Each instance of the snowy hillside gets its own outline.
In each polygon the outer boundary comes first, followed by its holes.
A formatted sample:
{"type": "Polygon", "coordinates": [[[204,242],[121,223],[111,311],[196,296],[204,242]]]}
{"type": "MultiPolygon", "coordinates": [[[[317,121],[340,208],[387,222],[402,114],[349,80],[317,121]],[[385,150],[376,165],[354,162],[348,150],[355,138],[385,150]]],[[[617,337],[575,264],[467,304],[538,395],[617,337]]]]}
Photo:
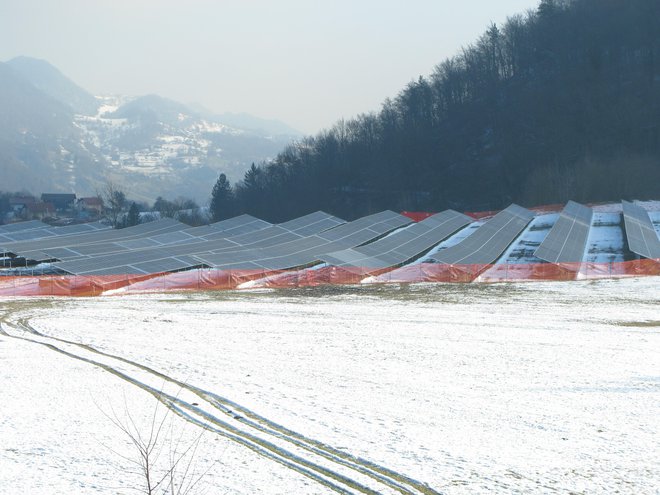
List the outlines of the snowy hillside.
{"type": "Polygon", "coordinates": [[[191,197],[202,202],[208,198],[212,184],[221,172],[226,174],[233,183],[240,180],[250,163],[258,162],[273,156],[288,142],[289,137],[260,135],[254,132],[233,128],[195,113],[183,105],[152,95],[139,98],[116,96],[97,97],[100,102],[99,110],[95,116],[75,115],[75,122],[89,148],[97,149],[105,163],[106,175],[124,186],[132,197],[152,200],[158,195],[169,197],[182,196],[191,197]]]}
{"type": "Polygon", "coordinates": [[[2,113],[0,120],[0,162],[4,173],[0,191],[27,191],[36,194],[44,192],[71,192],[83,196],[96,194],[109,179],[119,185],[130,198],[152,202],[158,196],[174,199],[180,196],[189,197],[203,204],[208,200],[212,186],[220,173],[225,173],[231,182],[239,181],[253,162],[258,163],[273,157],[296,137],[295,132],[286,134],[288,128],[285,124],[245,115],[215,114],[207,110],[196,110],[177,102],[155,95],[136,97],[114,96],[95,97],[80,87],[47,62],[26,57],[19,57],[7,63],[0,62],[0,106],[2,113]],[[239,126],[243,121],[250,127],[239,126]],[[276,129],[272,133],[263,129],[276,129]]]}

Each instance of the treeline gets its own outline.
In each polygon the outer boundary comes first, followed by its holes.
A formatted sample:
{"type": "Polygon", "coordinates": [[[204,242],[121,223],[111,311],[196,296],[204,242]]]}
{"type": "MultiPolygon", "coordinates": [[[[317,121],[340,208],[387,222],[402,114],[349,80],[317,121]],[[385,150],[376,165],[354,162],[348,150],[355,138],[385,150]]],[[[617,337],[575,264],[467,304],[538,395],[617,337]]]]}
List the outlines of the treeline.
{"type": "Polygon", "coordinates": [[[543,0],[536,10],[509,18],[503,26],[491,25],[479,39],[452,58],[440,63],[430,76],[411,81],[395,98],[386,100],[380,111],[345,121],[287,147],[273,161],[252,167],[228,195],[220,217],[245,212],[276,222],[319,209],[350,219],[379,210],[439,210],[449,207],[465,210],[500,208],[513,201],[526,205],[573,200],[586,201],[660,197],[660,3],[656,0],[543,0]]]}

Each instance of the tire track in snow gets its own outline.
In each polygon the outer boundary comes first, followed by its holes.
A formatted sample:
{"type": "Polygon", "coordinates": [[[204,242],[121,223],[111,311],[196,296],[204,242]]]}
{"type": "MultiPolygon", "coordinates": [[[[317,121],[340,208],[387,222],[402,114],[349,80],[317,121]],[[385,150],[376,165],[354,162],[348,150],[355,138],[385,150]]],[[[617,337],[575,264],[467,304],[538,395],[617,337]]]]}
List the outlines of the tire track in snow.
{"type": "Polygon", "coordinates": [[[384,489],[391,493],[432,495],[439,493],[426,484],[362,458],[357,457],[316,440],[312,439],[271,421],[236,403],[214,393],[180,381],[139,363],[95,349],[87,345],[41,334],[30,325],[28,318],[20,318],[12,326],[21,331],[31,334],[33,338],[1,332],[5,335],[43,345],[67,356],[93,364],[148,392],[185,420],[237,442],[260,454],[308,477],[339,493],[352,493],[379,494],[384,489]],[[155,378],[180,389],[177,394],[168,393],[132,376],[122,369],[125,365],[137,369],[151,379],[155,378]],[[198,398],[184,401],[180,396],[182,391],[192,394],[198,398]],[[228,423],[215,415],[219,412],[230,417],[228,423]],[[97,359],[86,357],[85,353],[96,355],[97,359]],[[289,445],[286,449],[277,443],[283,442],[289,445]]]}
{"type": "Polygon", "coordinates": [[[165,392],[142,382],[108,364],[65,350],[52,343],[28,337],[13,334],[3,331],[3,335],[43,346],[68,357],[92,364],[149,393],[175,413],[190,422],[238,443],[263,456],[275,461],[316,481],[338,493],[347,494],[355,493],[349,489],[354,489],[361,493],[376,494],[380,492],[368,488],[351,479],[292,453],[272,443],[240,430],[212,415],[201,408],[174,395],[165,392]],[[339,481],[340,485],[331,480],[339,481]]]}

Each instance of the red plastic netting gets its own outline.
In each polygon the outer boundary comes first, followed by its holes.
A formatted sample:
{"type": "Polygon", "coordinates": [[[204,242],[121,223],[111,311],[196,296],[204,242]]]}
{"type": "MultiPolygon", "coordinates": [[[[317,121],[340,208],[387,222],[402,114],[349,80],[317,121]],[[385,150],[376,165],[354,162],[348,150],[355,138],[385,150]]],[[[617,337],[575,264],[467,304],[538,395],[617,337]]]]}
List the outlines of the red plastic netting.
{"type": "Polygon", "coordinates": [[[421,263],[394,269],[377,269],[362,267],[329,267],[293,271],[231,270],[204,269],[164,274],[88,276],[20,276],[0,277],[0,296],[97,296],[103,294],[125,294],[146,292],[191,291],[212,291],[248,288],[290,288],[369,283],[377,284],[435,282],[446,283],[548,281],[586,280],[606,278],[660,276],[660,260],[643,259],[624,262],[599,263],[460,265],[432,264],[421,263]]]}
{"type": "Polygon", "coordinates": [[[20,276],[0,277],[0,296],[93,296],[100,295],[107,291],[117,289],[157,276],[157,273],[147,275],[116,275],[94,276],[20,276]]]}

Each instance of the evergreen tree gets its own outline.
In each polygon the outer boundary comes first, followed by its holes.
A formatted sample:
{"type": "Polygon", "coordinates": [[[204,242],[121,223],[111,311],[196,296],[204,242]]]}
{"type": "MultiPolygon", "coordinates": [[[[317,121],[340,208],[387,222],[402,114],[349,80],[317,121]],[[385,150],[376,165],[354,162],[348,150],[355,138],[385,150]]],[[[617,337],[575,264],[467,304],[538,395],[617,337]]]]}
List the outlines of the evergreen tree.
{"type": "Polygon", "coordinates": [[[537,12],[540,18],[549,17],[556,14],[559,8],[555,0],[542,0],[537,8],[537,12]]]}
{"type": "Polygon", "coordinates": [[[244,187],[250,190],[257,190],[260,186],[259,182],[261,175],[261,169],[256,167],[254,161],[248,170],[245,174],[243,181],[244,187]]]}
{"type": "Polygon", "coordinates": [[[127,215],[125,225],[127,227],[138,225],[140,222],[139,213],[139,209],[135,202],[132,202],[127,215]]]}
{"type": "Polygon", "coordinates": [[[213,188],[212,193],[210,207],[210,211],[213,222],[229,218],[233,215],[234,208],[233,205],[233,200],[234,196],[232,187],[225,174],[221,173],[213,188]]]}

